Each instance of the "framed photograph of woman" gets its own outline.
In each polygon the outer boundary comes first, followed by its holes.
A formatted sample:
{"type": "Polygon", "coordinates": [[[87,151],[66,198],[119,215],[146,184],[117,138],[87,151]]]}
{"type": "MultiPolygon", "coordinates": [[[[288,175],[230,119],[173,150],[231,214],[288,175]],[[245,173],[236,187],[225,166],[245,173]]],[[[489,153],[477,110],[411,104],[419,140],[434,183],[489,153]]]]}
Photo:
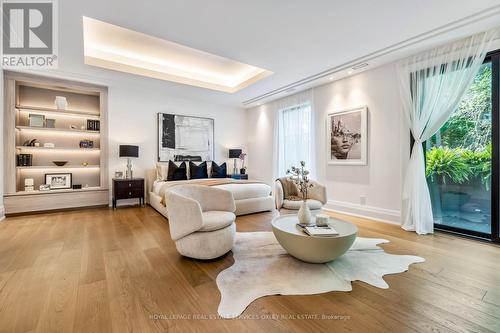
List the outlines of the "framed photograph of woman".
{"type": "Polygon", "coordinates": [[[367,139],[368,131],[368,111],[367,106],[362,106],[340,110],[328,114],[327,119],[327,158],[328,164],[335,165],[367,165],[367,159],[368,143],[367,139]]]}

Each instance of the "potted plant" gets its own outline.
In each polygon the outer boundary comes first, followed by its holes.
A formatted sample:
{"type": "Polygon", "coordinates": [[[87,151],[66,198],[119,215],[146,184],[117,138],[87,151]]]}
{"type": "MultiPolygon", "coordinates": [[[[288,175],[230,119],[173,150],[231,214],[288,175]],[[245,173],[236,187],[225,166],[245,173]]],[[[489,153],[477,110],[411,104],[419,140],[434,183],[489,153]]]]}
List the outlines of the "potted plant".
{"type": "Polygon", "coordinates": [[[293,182],[297,187],[302,196],[302,203],[298,213],[298,217],[299,223],[304,224],[310,224],[312,216],[309,208],[307,204],[308,189],[314,186],[310,181],[309,176],[309,171],[305,169],[305,161],[300,161],[300,167],[291,166],[291,170],[287,170],[287,174],[290,174],[289,180],[293,182]]]}
{"type": "Polygon", "coordinates": [[[435,203],[440,202],[440,207],[435,207],[435,212],[439,214],[441,208],[446,210],[456,208],[457,204],[461,206],[468,201],[470,197],[468,193],[461,192],[460,190],[454,189],[454,185],[460,185],[468,181],[472,173],[472,169],[465,158],[463,149],[458,148],[452,149],[445,147],[433,147],[427,154],[426,175],[430,181],[431,196],[435,199],[440,195],[440,200],[433,200],[435,203]]]}
{"type": "Polygon", "coordinates": [[[239,157],[239,158],[241,161],[240,175],[241,174],[246,174],[246,171],[247,167],[245,165],[245,159],[247,155],[246,153],[241,153],[239,157]]]}

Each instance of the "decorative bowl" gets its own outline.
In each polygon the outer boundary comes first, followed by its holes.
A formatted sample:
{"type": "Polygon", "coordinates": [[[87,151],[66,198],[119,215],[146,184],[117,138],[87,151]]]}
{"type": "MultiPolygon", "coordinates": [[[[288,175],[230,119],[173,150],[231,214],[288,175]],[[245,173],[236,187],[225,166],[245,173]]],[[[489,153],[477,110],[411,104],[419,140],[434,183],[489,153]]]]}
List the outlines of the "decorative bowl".
{"type": "Polygon", "coordinates": [[[51,161],[57,166],[63,166],[67,164],[69,162],[67,161],[51,161]]]}

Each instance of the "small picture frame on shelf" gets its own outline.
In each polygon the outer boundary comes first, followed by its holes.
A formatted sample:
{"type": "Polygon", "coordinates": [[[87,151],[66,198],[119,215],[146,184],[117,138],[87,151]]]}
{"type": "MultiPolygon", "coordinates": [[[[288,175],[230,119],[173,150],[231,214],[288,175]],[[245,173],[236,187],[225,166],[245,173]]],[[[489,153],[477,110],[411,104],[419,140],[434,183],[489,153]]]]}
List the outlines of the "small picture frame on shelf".
{"type": "Polygon", "coordinates": [[[32,127],[44,127],[45,120],[45,116],[44,115],[34,114],[29,114],[29,126],[32,127]]]}
{"type": "Polygon", "coordinates": [[[115,178],[118,179],[123,179],[123,172],[121,171],[115,171],[115,178]]]}
{"type": "Polygon", "coordinates": [[[71,189],[72,187],[72,174],[70,173],[53,173],[49,174],[45,174],[45,184],[50,186],[50,190],[57,189],[71,189]]]}

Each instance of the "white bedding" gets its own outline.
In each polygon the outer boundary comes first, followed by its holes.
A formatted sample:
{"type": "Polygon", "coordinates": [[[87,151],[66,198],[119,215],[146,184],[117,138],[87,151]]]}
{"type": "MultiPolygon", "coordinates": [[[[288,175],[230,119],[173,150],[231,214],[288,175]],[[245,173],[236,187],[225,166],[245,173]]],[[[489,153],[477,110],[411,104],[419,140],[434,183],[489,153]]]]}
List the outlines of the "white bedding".
{"type": "MultiPolygon", "coordinates": [[[[266,197],[271,195],[271,188],[269,185],[260,183],[249,183],[247,184],[235,181],[235,184],[214,185],[214,187],[225,189],[233,193],[234,200],[242,200],[246,199],[255,198],[266,197]]],[[[206,179],[190,179],[192,180],[170,181],[158,181],[158,180],[153,183],[153,192],[158,195],[159,195],[161,189],[164,185],[168,187],[175,186],[181,184],[195,184],[201,182],[206,181],[206,179]]],[[[234,181],[228,178],[227,181],[234,181]]]]}

